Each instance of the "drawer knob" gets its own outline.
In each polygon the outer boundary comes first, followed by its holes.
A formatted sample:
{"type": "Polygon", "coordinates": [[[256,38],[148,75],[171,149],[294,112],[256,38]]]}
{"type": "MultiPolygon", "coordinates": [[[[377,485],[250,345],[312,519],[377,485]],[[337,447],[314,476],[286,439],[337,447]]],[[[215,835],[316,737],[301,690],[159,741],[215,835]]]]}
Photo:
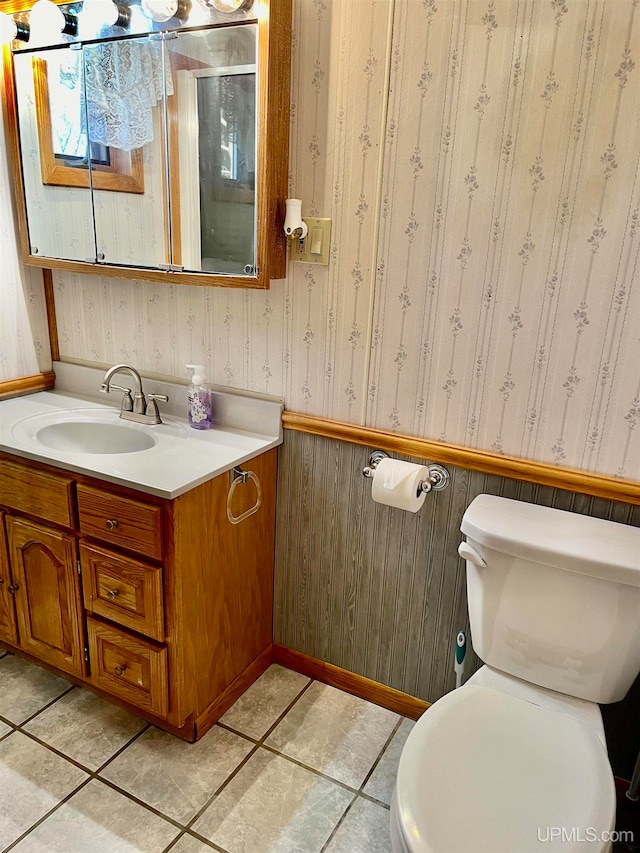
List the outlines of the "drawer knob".
{"type": "Polygon", "coordinates": [[[107,592],[107,597],[111,600],[115,600],[118,595],[119,595],[120,591],[119,589],[115,588],[116,589],[112,589],[107,592]]]}
{"type": "Polygon", "coordinates": [[[110,531],[116,530],[118,528],[119,524],[118,520],[116,519],[108,519],[106,522],[106,529],[110,531]]]}
{"type": "Polygon", "coordinates": [[[124,672],[126,669],[126,664],[123,663],[115,666],[114,671],[117,676],[122,676],[124,672]]]}
{"type": "Polygon", "coordinates": [[[9,593],[12,594],[16,594],[14,593],[20,589],[18,588],[20,588],[18,584],[11,584],[8,588],[9,593]]]}

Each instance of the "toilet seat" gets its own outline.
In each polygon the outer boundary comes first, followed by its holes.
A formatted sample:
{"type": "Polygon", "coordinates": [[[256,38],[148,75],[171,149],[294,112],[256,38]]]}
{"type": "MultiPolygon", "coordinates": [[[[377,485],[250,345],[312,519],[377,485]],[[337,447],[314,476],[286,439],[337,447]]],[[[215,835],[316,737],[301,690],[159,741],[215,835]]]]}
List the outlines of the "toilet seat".
{"type": "Polygon", "coordinates": [[[406,742],[400,762],[392,811],[392,833],[398,853],[522,853],[561,850],[565,853],[603,853],[611,848],[607,841],[595,841],[588,834],[592,832],[600,839],[615,827],[615,784],[603,743],[595,731],[572,716],[476,683],[470,683],[438,700],[417,723],[406,742]],[[554,829],[565,830],[565,837],[554,837],[554,829]]]}

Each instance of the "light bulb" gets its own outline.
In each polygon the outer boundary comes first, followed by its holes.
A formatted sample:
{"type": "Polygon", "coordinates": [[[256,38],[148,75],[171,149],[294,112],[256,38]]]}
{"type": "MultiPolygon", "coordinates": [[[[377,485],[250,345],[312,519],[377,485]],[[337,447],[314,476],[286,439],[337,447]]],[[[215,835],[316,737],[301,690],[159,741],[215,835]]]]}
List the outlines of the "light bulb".
{"type": "Polygon", "coordinates": [[[241,9],[247,9],[251,7],[253,0],[209,0],[216,10],[226,13],[238,11],[241,9]]]}
{"type": "Polygon", "coordinates": [[[0,14],[0,44],[9,44],[17,37],[17,25],[13,18],[2,11],[0,14]]]}
{"type": "Polygon", "coordinates": [[[65,13],[51,0],[37,0],[30,12],[30,22],[33,38],[39,43],[45,43],[51,40],[60,33],[75,35],[77,31],[77,20],[75,16],[65,13]]]}
{"type": "Polygon", "coordinates": [[[209,9],[203,0],[193,0],[192,6],[190,12],[187,23],[189,27],[203,26],[209,24],[210,20],[210,13],[209,9]]]}
{"type": "Polygon", "coordinates": [[[175,17],[181,20],[186,20],[190,10],[191,4],[190,0],[142,0],[141,6],[145,15],[153,21],[160,23],[164,23],[175,17]]]}
{"type": "Polygon", "coordinates": [[[94,33],[99,32],[102,28],[116,25],[121,27],[125,27],[129,24],[130,15],[128,10],[125,6],[120,6],[112,0],[85,0],[80,14],[79,19],[83,32],[94,33]]]}

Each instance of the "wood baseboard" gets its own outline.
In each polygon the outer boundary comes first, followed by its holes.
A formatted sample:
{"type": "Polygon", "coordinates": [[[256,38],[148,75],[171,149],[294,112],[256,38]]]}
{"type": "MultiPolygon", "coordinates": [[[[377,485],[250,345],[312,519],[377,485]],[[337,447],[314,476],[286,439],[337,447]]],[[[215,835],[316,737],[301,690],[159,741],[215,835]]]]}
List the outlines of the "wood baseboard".
{"type": "Polygon", "coordinates": [[[235,702],[265,671],[272,662],[272,646],[268,645],[252,662],[217,698],[214,702],[205,709],[195,720],[196,739],[201,738],[235,702]]]}
{"type": "Polygon", "coordinates": [[[450,464],[463,468],[602,498],[640,505],[640,482],[621,479],[553,465],[430,440],[298,413],[285,411],[283,415],[283,428],[298,431],[398,454],[402,454],[442,464],[450,464]]]}
{"type": "Polygon", "coordinates": [[[373,680],[320,660],[285,646],[273,644],[273,662],[383,707],[412,719],[418,719],[430,704],[403,692],[383,685],[373,680]]]}
{"type": "Polygon", "coordinates": [[[15,379],[0,381],[0,399],[16,396],[37,391],[46,390],[53,387],[55,382],[55,374],[52,370],[32,375],[15,379]]]}

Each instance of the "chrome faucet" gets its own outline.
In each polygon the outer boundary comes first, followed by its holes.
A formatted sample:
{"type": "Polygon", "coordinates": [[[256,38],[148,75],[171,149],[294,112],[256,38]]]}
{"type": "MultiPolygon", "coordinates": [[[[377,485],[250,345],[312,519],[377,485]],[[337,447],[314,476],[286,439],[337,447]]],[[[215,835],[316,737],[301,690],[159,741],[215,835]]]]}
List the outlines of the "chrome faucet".
{"type": "Polygon", "coordinates": [[[142,387],[142,381],[140,375],[136,369],[126,364],[118,364],[113,366],[105,373],[100,389],[101,393],[108,393],[112,390],[118,390],[124,393],[121,405],[120,418],[148,425],[153,425],[162,423],[156,401],[168,402],[167,395],[149,394],[145,397],[142,387]],[[131,389],[116,384],[111,382],[112,377],[118,373],[128,373],[133,377],[135,384],[135,391],[132,398],[131,389]]]}

